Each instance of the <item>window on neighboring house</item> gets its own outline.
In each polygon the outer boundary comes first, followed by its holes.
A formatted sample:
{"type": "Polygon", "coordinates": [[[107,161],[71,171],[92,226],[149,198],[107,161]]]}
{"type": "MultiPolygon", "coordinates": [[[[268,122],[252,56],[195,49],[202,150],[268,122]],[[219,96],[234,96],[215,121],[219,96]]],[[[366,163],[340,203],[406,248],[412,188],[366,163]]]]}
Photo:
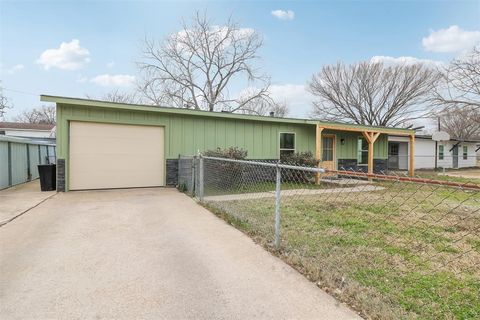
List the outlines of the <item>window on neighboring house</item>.
{"type": "Polygon", "coordinates": [[[463,160],[467,160],[468,158],[468,146],[463,146],[463,160]]]}
{"type": "Polygon", "coordinates": [[[368,165],[368,143],[365,138],[361,137],[359,137],[358,140],[358,144],[357,151],[358,149],[357,157],[357,161],[358,165],[368,165]]]}
{"type": "Polygon", "coordinates": [[[284,157],[285,156],[293,154],[295,151],[295,133],[280,133],[280,158],[284,157]]]}
{"type": "Polygon", "coordinates": [[[0,135],[6,135],[6,132],[4,130],[0,130],[0,135]]]}
{"type": "Polygon", "coordinates": [[[438,148],[439,148],[438,151],[438,159],[440,160],[444,160],[444,147],[443,145],[439,145],[438,148]]]}

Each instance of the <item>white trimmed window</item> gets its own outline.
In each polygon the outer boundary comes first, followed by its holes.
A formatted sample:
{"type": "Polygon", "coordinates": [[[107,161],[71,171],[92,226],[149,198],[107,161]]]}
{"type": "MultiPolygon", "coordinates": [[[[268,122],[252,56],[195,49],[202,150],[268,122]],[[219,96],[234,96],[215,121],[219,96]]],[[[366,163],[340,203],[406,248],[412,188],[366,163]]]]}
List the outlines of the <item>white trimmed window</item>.
{"type": "Polygon", "coordinates": [[[357,161],[358,165],[368,165],[368,143],[365,138],[361,137],[358,138],[357,147],[357,161]]]}
{"type": "Polygon", "coordinates": [[[295,133],[282,133],[284,132],[280,133],[280,143],[279,147],[280,153],[280,158],[284,157],[282,156],[287,156],[292,154],[295,153],[295,133]]]}

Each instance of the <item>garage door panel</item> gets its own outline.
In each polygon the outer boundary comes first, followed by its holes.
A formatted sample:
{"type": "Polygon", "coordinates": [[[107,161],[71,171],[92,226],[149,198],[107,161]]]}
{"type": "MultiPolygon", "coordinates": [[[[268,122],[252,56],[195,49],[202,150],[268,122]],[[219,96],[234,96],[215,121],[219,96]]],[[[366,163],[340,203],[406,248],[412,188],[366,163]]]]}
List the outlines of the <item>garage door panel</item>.
{"type": "Polygon", "coordinates": [[[70,190],[114,188],[159,186],[164,185],[164,131],[163,127],[75,122],[71,122],[70,127],[70,190]]]}

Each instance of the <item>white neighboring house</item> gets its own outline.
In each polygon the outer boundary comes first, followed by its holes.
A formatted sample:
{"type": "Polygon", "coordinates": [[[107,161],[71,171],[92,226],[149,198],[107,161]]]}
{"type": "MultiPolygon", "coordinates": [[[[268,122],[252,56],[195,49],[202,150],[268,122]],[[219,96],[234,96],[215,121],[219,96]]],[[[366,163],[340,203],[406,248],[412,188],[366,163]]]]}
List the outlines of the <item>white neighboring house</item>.
{"type": "Polygon", "coordinates": [[[17,123],[19,122],[0,122],[0,135],[4,135],[8,136],[30,138],[36,140],[55,140],[55,125],[47,124],[17,123]]]}
{"type": "MultiPolygon", "coordinates": [[[[428,135],[416,135],[415,144],[415,169],[453,168],[464,168],[477,166],[477,153],[480,145],[480,141],[463,141],[452,139],[438,143],[436,148],[436,142],[432,140],[432,136],[428,135]]],[[[409,139],[405,137],[395,136],[388,136],[388,168],[391,170],[409,170],[408,165],[409,139]]]]}

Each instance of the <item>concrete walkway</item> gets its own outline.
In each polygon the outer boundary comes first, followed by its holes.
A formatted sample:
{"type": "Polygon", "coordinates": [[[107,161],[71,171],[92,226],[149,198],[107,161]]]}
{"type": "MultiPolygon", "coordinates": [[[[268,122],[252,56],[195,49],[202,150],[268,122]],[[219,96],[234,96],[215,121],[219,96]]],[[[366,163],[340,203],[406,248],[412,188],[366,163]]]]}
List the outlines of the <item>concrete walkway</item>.
{"type": "MultiPolygon", "coordinates": [[[[299,189],[281,190],[281,197],[290,196],[304,196],[337,193],[341,192],[350,193],[360,192],[375,191],[383,190],[385,188],[381,187],[372,185],[360,185],[362,186],[350,187],[339,188],[317,189],[299,189]]],[[[275,198],[275,191],[268,191],[266,192],[251,193],[235,194],[228,195],[210,196],[204,197],[204,201],[211,201],[216,202],[225,201],[246,200],[250,199],[271,198],[275,198]]]]}
{"type": "Polygon", "coordinates": [[[54,195],[57,191],[41,192],[40,189],[40,183],[38,179],[30,182],[25,183],[6,189],[0,191],[0,226],[1,226],[9,222],[13,219],[27,210],[37,205],[46,199],[54,195]]]}
{"type": "Polygon", "coordinates": [[[442,175],[454,177],[459,177],[469,179],[480,179],[480,169],[460,169],[454,170],[456,169],[452,169],[443,173],[438,173],[438,175],[442,175]]]}
{"type": "Polygon", "coordinates": [[[246,236],[216,217],[189,198],[173,189],[143,189],[61,193],[0,228],[0,312],[2,319],[255,319],[358,319],[357,315],[328,295],[280,260],[268,253],[246,236]]]}

